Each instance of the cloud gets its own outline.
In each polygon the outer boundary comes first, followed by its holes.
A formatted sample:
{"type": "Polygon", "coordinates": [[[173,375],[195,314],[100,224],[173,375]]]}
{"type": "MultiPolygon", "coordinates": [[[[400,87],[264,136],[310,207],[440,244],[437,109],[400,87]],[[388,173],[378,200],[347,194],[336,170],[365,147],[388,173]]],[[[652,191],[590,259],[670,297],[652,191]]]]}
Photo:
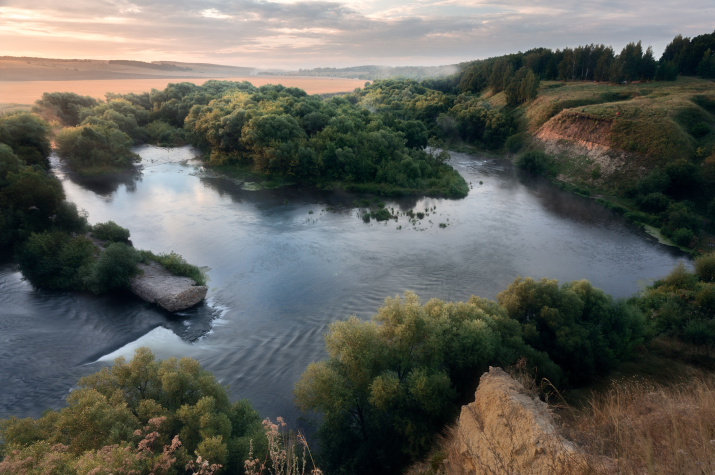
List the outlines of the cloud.
{"type": "Polygon", "coordinates": [[[617,2],[610,0],[596,0],[589,2],[557,1],[413,0],[265,0],[210,0],[205,2],[156,0],[78,0],[61,4],[55,0],[3,0],[0,10],[0,54],[10,55],[119,58],[151,60],[166,59],[189,61],[207,61],[265,67],[302,67],[372,64],[445,64],[508,53],[540,46],[559,48],[589,43],[604,43],[620,50],[627,42],[642,40],[645,45],[652,44],[657,55],[678,32],[690,36],[712,31],[715,6],[711,0],[694,0],[686,4],[665,0],[645,2],[617,2]]]}

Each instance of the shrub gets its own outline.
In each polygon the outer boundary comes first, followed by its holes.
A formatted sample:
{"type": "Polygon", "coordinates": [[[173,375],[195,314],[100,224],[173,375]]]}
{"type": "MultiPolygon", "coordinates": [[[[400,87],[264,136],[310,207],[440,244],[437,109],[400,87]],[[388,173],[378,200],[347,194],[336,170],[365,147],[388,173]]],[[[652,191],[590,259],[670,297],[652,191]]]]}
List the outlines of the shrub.
{"type": "Polygon", "coordinates": [[[127,243],[129,242],[130,232],[129,230],[118,225],[111,220],[104,223],[98,223],[93,226],[92,227],[91,235],[97,239],[104,241],[127,243]]]}
{"type": "Polygon", "coordinates": [[[63,201],[58,207],[53,218],[53,224],[60,229],[67,232],[79,234],[84,234],[88,229],[87,214],[84,210],[81,212],[77,210],[77,206],[71,202],[63,201]]]}
{"type": "Polygon", "coordinates": [[[679,245],[685,247],[692,247],[695,236],[694,232],[692,230],[684,228],[679,228],[674,231],[673,232],[671,237],[674,242],[679,245]]]}
{"type": "Polygon", "coordinates": [[[645,211],[651,213],[659,213],[666,210],[672,201],[672,200],[662,193],[660,192],[654,192],[646,195],[640,196],[636,199],[636,202],[639,207],[645,211]]]}
{"type": "Polygon", "coordinates": [[[659,288],[657,287],[665,286],[671,289],[686,289],[691,290],[696,288],[698,277],[688,271],[681,260],[665,278],[654,283],[654,287],[659,288]]]}
{"type": "Polygon", "coordinates": [[[387,209],[383,208],[378,209],[378,210],[371,213],[371,216],[378,221],[385,221],[391,219],[392,217],[391,213],[387,209]]]}
{"type": "Polygon", "coordinates": [[[543,151],[530,151],[520,156],[517,161],[518,166],[535,174],[542,175],[554,175],[554,164],[551,158],[543,151]]]}
{"type": "MultiPolygon", "coordinates": [[[[676,202],[671,204],[670,204],[664,214],[664,223],[663,230],[665,235],[673,236],[677,230],[681,228],[692,231],[694,235],[699,229],[700,224],[697,216],[691,212],[686,203],[682,202],[676,202]]],[[[684,240],[685,234],[681,233],[684,240]]]]}
{"type": "Polygon", "coordinates": [[[84,279],[85,287],[95,293],[99,294],[110,290],[127,287],[131,277],[138,273],[137,265],[140,260],[140,255],[135,249],[123,243],[115,242],[106,247],[91,267],[88,274],[84,279]]]}
{"type": "Polygon", "coordinates": [[[715,321],[691,320],[683,327],[682,337],[683,341],[697,345],[704,346],[715,346],[715,321]]]}
{"type": "Polygon", "coordinates": [[[94,262],[95,247],[89,240],[82,236],[74,237],[59,231],[36,233],[31,234],[28,240],[22,245],[18,254],[18,259],[22,273],[34,286],[52,289],[67,289],[80,290],[84,288],[83,276],[87,274],[94,262]]]}
{"type": "Polygon", "coordinates": [[[133,164],[141,158],[132,152],[133,140],[112,122],[99,120],[95,123],[66,128],[59,132],[56,138],[57,150],[58,155],[73,169],[80,172],[91,173],[124,168],[131,168],[133,164]]]}
{"type": "Polygon", "coordinates": [[[83,111],[89,109],[98,105],[98,101],[90,96],[83,96],[70,92],[56,92],[52,93],[44,93],[41,99],[37,100],[34,109],[40,112],[47,111],[52,115],[56,116],[65,126],[77,126],[81,121],[81,115],[83,111]]]}
{"type": "Polygon", "coordinates": [[[695,274],[699,277],[701,281],[706,282],[715,282],[715,253],[710,253],[700,257],[695,260],[695,274]]]}
{"type": "Polygon", "coordinates": [[[26,165],[38,165],[45,170],[49,169],[49,157],[51,150],[50,142],[48,137],[50,130],[49,125],[41,119],[33,114],[22,112],[0,116],[0,142],[9,146],[17,157],[24,161],[26,165]]]}
{"type": "Polygon", "coordinates": [[[505,143],[505,148],[508,152],[513,153],[517,153],[523,148],[524,144],[524,139],[523,134],[520,133],[509,136],[505,143]]]}
{"type": "Polygon", "coordinates": [[[713,198],[709,203],[707,209],[708,216],[713,220],[715,220],[715,198],[713,198]]]}
{"type": "Polygon", "coordinates": [[[595,375],[605,373],[630,354],[632,348],[643,340],[645,327],[642,315],[635,309],[620,302],[614,302],[612,298],[599,289],[592,287],[588,280],[576,281],[559,286],[556,280],[543,279],[539,280],[518,278],[497,296],[498,303],[508,312],[509,316],[521,324],[526,342],[537,350],[546,352],[552,360],[564,370],[572,384],[580,385],[590,382],[595,375]]]}

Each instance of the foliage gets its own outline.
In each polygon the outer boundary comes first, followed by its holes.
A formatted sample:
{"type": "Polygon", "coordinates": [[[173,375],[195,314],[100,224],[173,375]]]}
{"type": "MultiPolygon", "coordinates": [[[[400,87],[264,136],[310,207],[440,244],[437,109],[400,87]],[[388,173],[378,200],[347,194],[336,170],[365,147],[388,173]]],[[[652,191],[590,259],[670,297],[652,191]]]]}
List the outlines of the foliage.
{"type": "Polygon", "coordinates": [[[712,316],[715,312],[715,284],[712,279],[715,255],[711,253],[698,258],[695,263],[695,273],[689,272],[681,262],[671,273],[663,279],[656,282],[633,301],[644,311],[652,315],[650,322],[654,333],[681,339],[687,342],[713,348],[715,344],[715,321],[712,316]]]}
{"type": "Polygon", "coordinates": [[[84,279],[84,283],[87,289],[97,294],[104,293],[116,289],[127,288],[129,283],[129,279],[138,273],[137,265],[140,260],[140,255],[134,248],[120,242],[115,242],[110,244],[101,252],[84,279]]]}
{"type": "Polygon", "coordinates": [[[84,110],[96,106],[100,103],[95,99],[89,96],[83,96],[70,92],[59,92],[49,93],[45,92],[41,99],[37,100],[33,110],[51,118],[57,118],[64,126],[75,126],[79,125],[82,119],[81,115],[84,110]]]}
{"type": "Polygon", "coordinates": [[[64,289],[83,290],[85,286],[84,277],[89,274],[95,260],[96,247],[84,236],[72,237],[67,233],[60,231],[51,232],[37,233],[31,234],[29,238],[20,248],[18,259],[23,276],[37,287],[53,289],[64,289]]]}
{"type": "Polygon", "coordinates": [[[539,280],[517,278],[508,288],[497,295],[497,300],[510,316],[521,324],[525,342],[537,350],[547,353],[554,362],[561,367],[572,384],[581,385],[588,383],[597,375],[605,374],[621,361],[629,357],[634,347],[643,341],[645,325],[642,315],[634,308],[623,302],[614,302],[612,298],[599,289],[592,287],[588,280],[576,281],[559,286],[557,281],[544,279],[539,280]]]}
{"type": "Polygon", "coordinates": [[[20,467],[28,473],[107,473],[114,471],[127,474],[132,469],[144,474],[153,469],[158,473],[185,473],[182,468],[192,460],[192,453],[200,457],[197,462],[200,469],[203,459],[222,465],[225,472],[236,473],[248,456],[251,438],[261,454],[266,445],[258,415],[246,400],[230,403],[226,390],[194,360],[187,358],[157,361],[147,348],[139,348],[130,363],[119,357],[113,366],[79,380],[78,387],[67,398],[68,406],[58,411],[48,411],[38,420],[12,418],[0,421],[0,438],[3,442],[2,452],[9,455],[0,465],[0,473],[12,473],[13,467],[20,467]]]}
{"type": "Polygon", "coordinates": [[[140,158],[130,150],[133,144],[132,139],[113,122],[104,120],[97,120],[89,124],[66,128],[59,132],[56,137],[57,153],[74,170],[85,173],[95,173],[103,171],[127,168],[131,167],[140,158]]]}
{"type": "Polygon", "coordinates": [[[530,151],[523,154],[518,157],[517,162],[518,166],[537,175],[555,175],[555,164],[551,158],[545,152],[536,150],[537,151],[530,151]]]}
{"type": "Polygon", "coordinates": [[[31,234],[56,229],[72,232],[81,232],[86,226],[86,218],[77,211],[76,207],[66,202],[64,192],[58,179],[38,166],[28,166],[6,146],[0,144],[0,247],[10,250],[27,239],[31,234]]]}
{"type": "Polygon", "coordinates": [[[509,365],[523,354],[547,376],[558,381],[559,371],[544,354],[535,351],[524,344],[518,324],[506,316],[505,312],[492,302],[474,297],[465,303],[448,303],[435,299],[422,306],[416,295],[409,292],[403,298],[388,299],[371,321],[361,322],[355,318],[332,324],[326,338],[328,360],[310,364],[295,387],[296,401],[303,410],[318,410],[325,416],[320,430],[324,462],[330,472],[341,467],[349,472],[393,473],[410,458],[422,454],[429,444],[431,437],[455,413],[457,401],[473,391],[476,379],[490,364],[509,365]]]}
{"type": "Polygon", "coordinates": [[[536,98],[539,86],[539,80],[531,69],[524,66],[516,72],[516,74],[509,80],[509,84],[505,90],[507,105],[514,106],[527,102],[536,98]]]}
{"type": "Polygon", "coordinates": [[[702,282],[713,283],[715,282],[715,253],[711,253],[706,255],[701,256],[695,259],[695,272],[696,274],[702,282]]]}
{"type": "Polygon", "coordinates": [[[174,275],[184,276],[193,279],[199,285],[207,285],[206,275],[197,266],[187,263],[183,257],[173,251],[167,254],[163,253],[156,255],[150,251],[142,250],[139,251],[143,262],[150,260],[157,262],[174,275]]]}
{"type": "Polygon", "coordinates": [[[129,243],[130,232],[129,230],[118,225],[111,220],[104,223],[98,223],[92,226],[91,235],[95,238],[103,241],[129,243]]]}
{"type": "Polygon", "coordinates": [[[653,79],[656,73],[657,65],[650,46],[644,51],[640,41],[636,43],[630,43],[617,55],[610,46],[592,44],[558,50],[536,48],[528,51],[464,63],[456,78],[460,92],[480,94],[489,89],[493,94],[506,90],[508,104],[513,105],[524,102],[523,98],[531,96],[535,81],[542,80],[583,81],[610,81],[616,83],[653,79]]]}
{"type": "Polygon", "coordinates": [[[415,120],[382,121],[380,116],[359,108],[346,99],[334,98],[323,101],[298,89],[279,86],[263,86],[259,88],[232,91],[204,106],[198,105],[192,108],[184,124],[189,136],[197,144],[211,149],[210,162],[214,164],[248,164],[255,170],[269,175],[286,176],[305,182],[337,181],[358,185],[368,184],[387,185],[408,190],[436,190],[438,194],[460,197],[466,195],[467,187],[462,177],[448,165],[437,160],[423,149],[427,142],[426,126],[415,120]]]}
{"type": "Polygon", "coordinates": [[[701,35],[692,38],[684,37],[678,34],[666,47],[660,59],[661,64],[668,62],[672,64],[677,70],[679,74],[686,75],[699,75],[705,77],[713,77],[707,75],[711,73],[711,53],[715,48],[715,32],[701,35]]]}
{"type": "Polygon", "coordinates": [[[25,112],[19,112],[11,114],[0,115],[0,143],[8,145],[14,154],[27,165],[37,165],[45,170],[49,169],[50,142],[48,138],[49,128],[47,123],[35,115],[25,112]]]}

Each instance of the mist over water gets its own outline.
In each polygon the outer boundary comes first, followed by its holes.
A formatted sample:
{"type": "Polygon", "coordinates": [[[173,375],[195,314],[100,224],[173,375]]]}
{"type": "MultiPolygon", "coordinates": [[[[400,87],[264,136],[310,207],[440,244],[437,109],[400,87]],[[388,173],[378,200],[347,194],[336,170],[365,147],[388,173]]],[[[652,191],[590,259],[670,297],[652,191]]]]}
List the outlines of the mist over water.
{"type": "Polygon", "coordinates": [[[374,314],[385,298],[413,290],[423,299],[467,300],[472,294],[494,299],[516,276],[551,277],[563,282],[584,278],[618,298],[630,295],[653,279],[666,275],[684,254],[659,244],[620,217],[589,200],[563,192],[546,181],[523,174],[507,161],[453,153],[451,162],[474,187],[464,200],[425,198],[383,199],[388,209],[426,211],[429,215],[413,226],[405,215],[394,221],[364,223],[352,203],[365,197],[343,192],[325,192],[297,187],[252,191],[255,187],[207,173],[190,147],[174,149],[140,147],[143,167],[139,172],[111,179],[83,181],[54,165],[69,199],[88,212],[91,223],[112,220],[129,229],[134,246],[157,253],[175,251],[192,263],[207,267],[210,289],[205,304],[173,315],[126,293],[108,296],[34,290],[9,262],[0,267],[0,416],[39,416],[47,407],[58,408],[78,378],[96,371],[120,355],[130,357],[137,346],[149,346],[160,358],[187,356],[195,358],[229,388],[233,398],[248,398],[262,415],[295,421],[299,414],[293,404],[292,387],[310,362],[324,358],[324,335],[330,323],[354,314],[365,320],[374,314]]]}

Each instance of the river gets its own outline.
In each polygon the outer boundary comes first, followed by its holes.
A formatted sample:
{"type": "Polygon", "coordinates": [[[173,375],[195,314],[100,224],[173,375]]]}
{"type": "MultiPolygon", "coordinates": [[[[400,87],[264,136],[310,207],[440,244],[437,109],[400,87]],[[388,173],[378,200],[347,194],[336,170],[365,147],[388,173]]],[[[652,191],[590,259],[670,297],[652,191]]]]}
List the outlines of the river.
{"type": "Polygon", "coordinates": [[[130,358],[135,347],[147,345],[160,357],[191,356],[229,387],[232,398],[248,398],[264,418],[280,416],[294,422],[299,414],[293,404],[292,387],[308,364],[325,356],[323,336],[331,322],[353,315],[368,320],[386,298],[412,289],[423,299],[465,300],[472,294],[494,299],[516,276],[551,277],[563,282],[584,278],[618,298],[628,296],[654,279],[666,275],[679,260],[687,259],[680,251],[662,245],[614,213],[585,198],[565,193],[545,180],[525,174],[504,160],[453,153],[451,163],[473,186],[466,198],[458,200],[427,198],[384,199],[387,208],[428,212],[424,219],[412,224],[405,215],[394,221],[364,223],[353,203],[364,196],[291,187],[263,190],[206,172],[190,147],[167,149],[149,146],[138,148],[144,169],[119,179],[88,182],[70,176],[54,161],[55,174],[61,179],[68,199],[87,211],[91,223],[112,220],[129,229],[134,246],[156,252],[176,251],[192,263],[206,267],[210,289],[205,303],[175,316],[128,294],[106,296],[34,290],[9,262],[0,266],[0,416],[38,417],[45,408],[59,408],[78,378],[96,371],[122,354],[130,358]]]}

